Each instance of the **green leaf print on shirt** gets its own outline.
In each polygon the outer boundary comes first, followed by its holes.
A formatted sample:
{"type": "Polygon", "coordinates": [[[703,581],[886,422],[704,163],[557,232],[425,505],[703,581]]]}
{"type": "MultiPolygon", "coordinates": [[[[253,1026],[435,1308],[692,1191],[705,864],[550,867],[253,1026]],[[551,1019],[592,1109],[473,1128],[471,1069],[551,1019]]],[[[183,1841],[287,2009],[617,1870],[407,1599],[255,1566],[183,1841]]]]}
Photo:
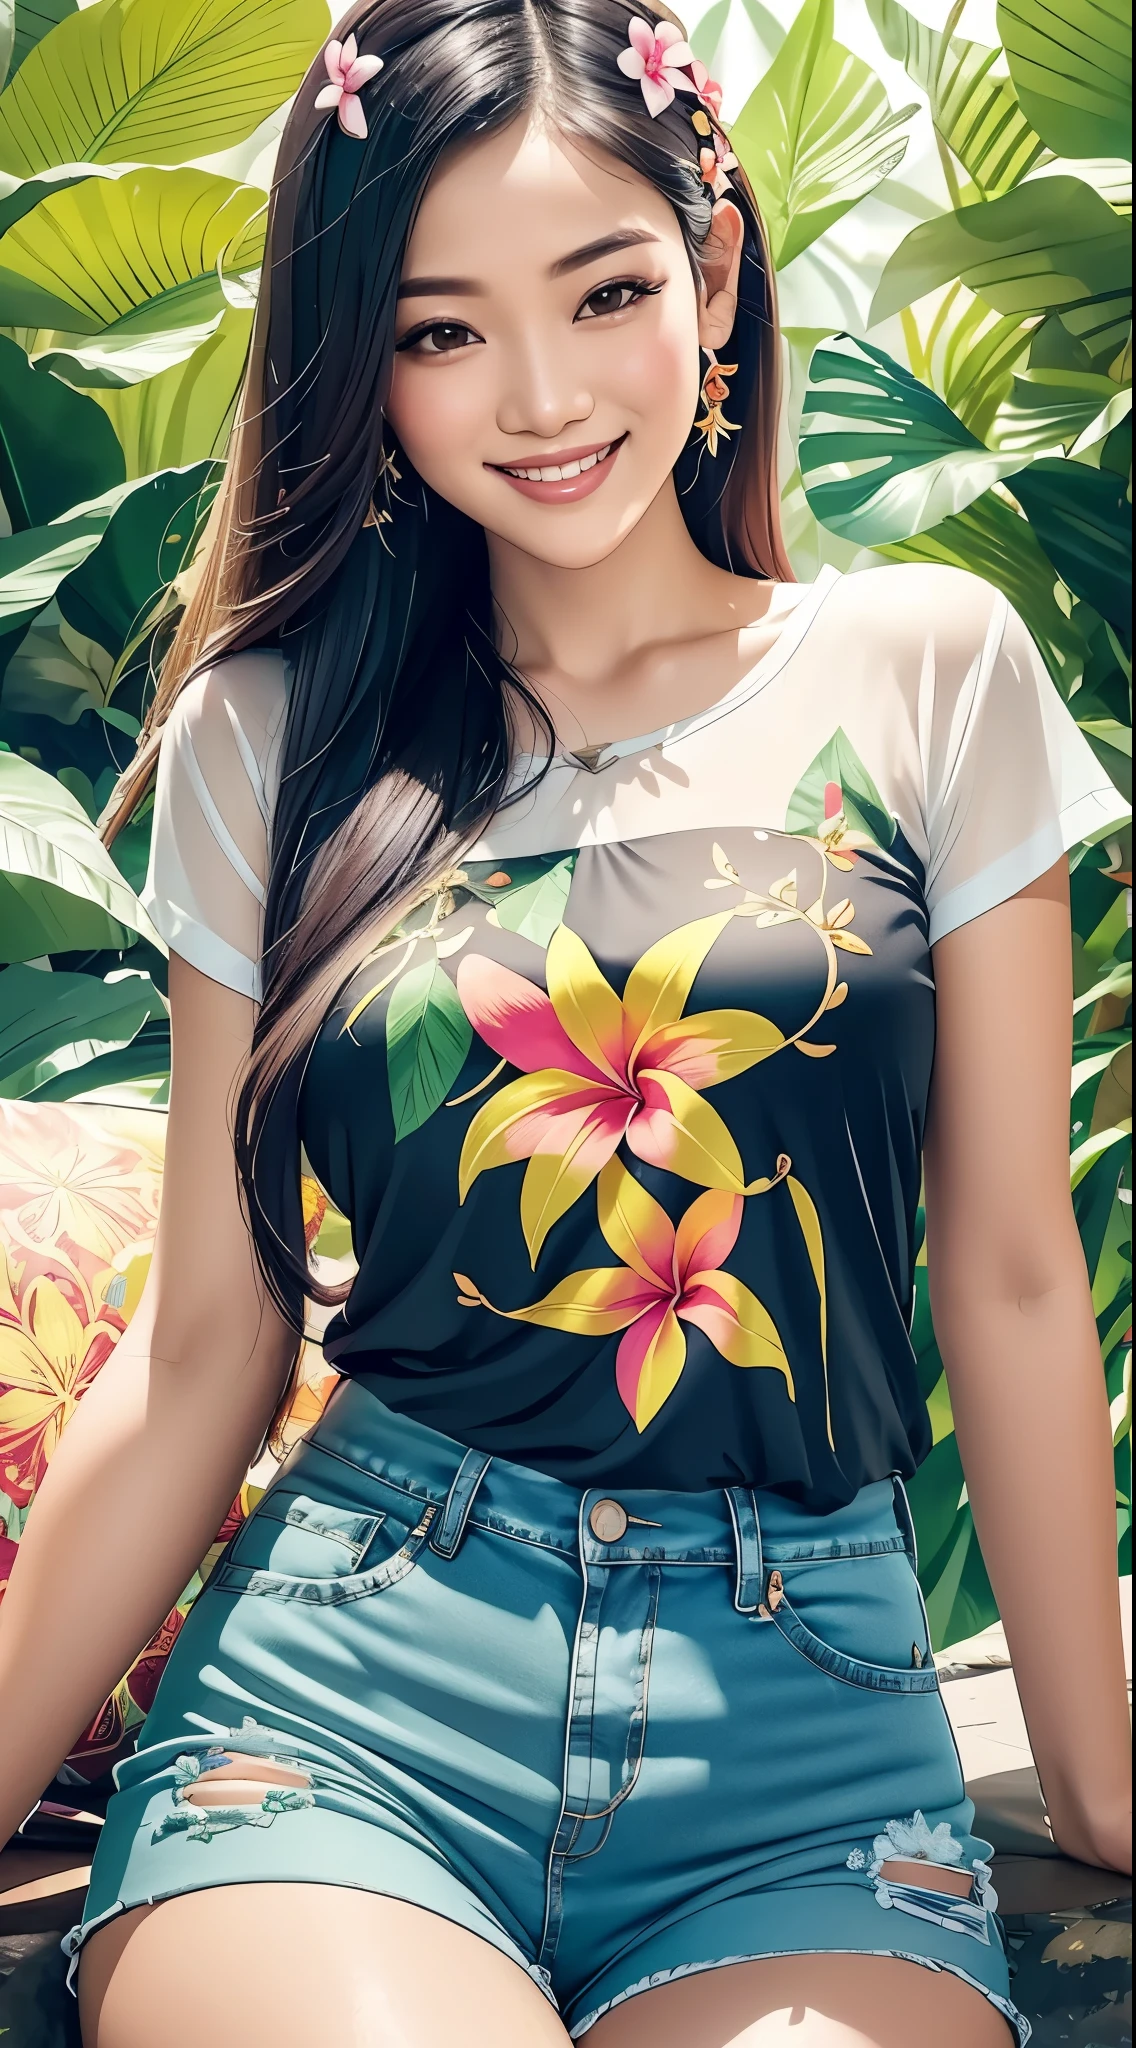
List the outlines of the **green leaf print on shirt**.
{"type": "Polygon", "coordinates": [[[842,728],[838,727],[795,786],[786,813],[785,831],[827,834],[842,814],[845,825],[851,832],[861,832],[884,851],[892,845],[897,827],[869,773],[842,728]]]}
{"type": "Polygon", "coordinates": [[[546,949],[563,918],[578,854],[574,850],[566,855],[528,857],[510,863],[506,869],[498,869],[484,881],[475,881],[471,872],[468,886],[482,901],[491,902],[490,921],[546,949]]]}
{"type": "Polygon", "coordinates": [[[419,1129],[442,1103],[465,1063],[474,1035],[452,982],[436,956],[405,973],[395,984],[388,1005],[386,1021],[386,1056],[396,1144],[419,1129]]]}

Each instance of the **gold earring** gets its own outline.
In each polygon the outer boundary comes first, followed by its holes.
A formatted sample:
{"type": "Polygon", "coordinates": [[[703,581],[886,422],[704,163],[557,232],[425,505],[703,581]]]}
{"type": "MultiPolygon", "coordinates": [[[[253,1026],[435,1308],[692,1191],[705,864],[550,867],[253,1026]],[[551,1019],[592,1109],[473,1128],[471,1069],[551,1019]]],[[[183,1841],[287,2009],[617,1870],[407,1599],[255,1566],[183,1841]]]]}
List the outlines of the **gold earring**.
{"type": "Polygon", "coordinates": [[[393,516],[389,509],[376,510],[373,490],[386,480],[388,500],[391,494],[391,485],[401,481],[401,473],[397,467],[394,455],[384,444],[375,481],[363,522],[363,528],[372,527],[380,528],[385,524],[393,524],[393,516]]]}
{"type": "Polygon", "coordinates": [[[729,396],[727,378],[736,374],[739,366],[718,364],[713,350],[706,349],[711,361],[701,385],[701,399],[706,409],[703,417],[695,422],[694,431],[703,435],[706,448],[712,458],[718,453],[718,441],[739,430],[738,423],[731,423],[725,418],[722,409],[729,396]]]}

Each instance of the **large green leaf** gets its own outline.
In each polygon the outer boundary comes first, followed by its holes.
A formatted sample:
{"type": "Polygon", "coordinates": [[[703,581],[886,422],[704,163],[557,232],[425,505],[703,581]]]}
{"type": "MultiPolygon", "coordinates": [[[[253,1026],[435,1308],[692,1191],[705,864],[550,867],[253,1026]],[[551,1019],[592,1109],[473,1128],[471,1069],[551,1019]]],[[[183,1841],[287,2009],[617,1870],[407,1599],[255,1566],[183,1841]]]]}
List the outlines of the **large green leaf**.
{"type": "Polygon", "coordinates": [[[395,984],[389,1000],[386,1021],[386,1056],[396,1143],[415,1132],[442,1103],[465,1063],[472,1041],[472,1030],[452,982],[435,955],[428,961],[407,971],[395,984]]]}
{"type": "Polygon", "coordinates": [[[8,71],[8,80],[14,75],[32,48],[64,18],[77,11],[77,0],[16,0],[14,11],[15,21],[14,46],[8,71]]]}
{"type": "Polygon", "coordinates": [[[1086,601],[1119,632],[1128,633],[1131,620],[1131,574],[1132,512],[1125,479],[1111,471],[1094,469],[1071,459],[1037,461],[1010,483],[1040,543],[1069,589],[1086,601]]]}
{"type": "Polygon", "coordinates": [[[53,596],[62,580],[81,565],[98,545],[115,511],[135,486],[130,481],[115,486],[47,523],[0,538],[0,635],[24,628],[53,596]]]}
{"type": "Polygon", "coordinates": [[[0,84],[5,80],[10,68],[15,38],[15,0],[0,0],[0,84]]]}
{"type": "Polygon", "coordinates": [[[1019,318],[1053,310],[1095,356],[1122,346],[1131,312],[1131,253],[1129,227],[1099,195],[1078,178],[1057,176],[1034,180],[983,204],[973,204],[921,224],[905,238],[884,269],[870,312],[872,325],[957,278],[1000,313],[1019,318]]]}
{"type": "Polygon", "coordinates": [[[880,349],[846,335],[818,348],[811,360],[798,458],[812,514],[832,531],[868,547],[905,540],[969,505],[996,481],[1020,468],[1021,455],[992,452],[976,439],[938,395],[880,349]]]}
{"type": "Polygon", "coordinates": [[[0,168],[28,176],[52,164],[115,162],[169,164],[210,154],[242,141],[295,90],[330,28],[326,0],[100,0],[68,17],[29,53],[16,77],[0,97],[0,168]]]}
{"type": "Polygon", "coordinates": [[[991,437],[1001,450],[1017,449],[1024,454],[1071,443],[1103,416],[1106,430],[1118,397],[1127,398],[1129,394],[1118,394],[1116,384],[1106,377],[1088,372],[1050,370],[1028,370],[1013,376],[1011,394],[991,426],[991,437]]]}
{"type": "Polygon", "coordinates": [[[0,750],[0,961],[25,961],[55,952],[120,950],[140,935],[165,950],[136,897],[125,881],[80,804],[56,780],[16,754],[0,750]]]}
{"type": "Polygon", "coordinates": [[[5,336],[0,336],[0,492],[14,533],[44,525],[69,509],[125,482],[125,459],[111,424],[99,406],[47,374],[32,369],[21,347],[5,336]]]}
{"type": "Polygon", "coordinates": [[[28,1091],[24,1099],[35,1101],[63,1101],[72,1099],[76,1094],[112,1087],[118,1090],[139,1082],[162,1081],[161,1087],[144,1091],[149,1106],[156,1107],[167,1103],[171,1054],[168,1018],[163,1015],[147,1020],[128,1043],[94,1055],[77,1068],[64,1068],[28,1091]]]}
{"type": "Polygon", "coordinates": [[[0,236],[53,192],[61,190],[94,176],[112,180],[122,173],[115,167],[80,165],[53,168],[34,179],[22,179],[0,171],[0,236]]]}
{"type": "Polygon", "coordinates": [[[225,453],[246,364],[253,313],[229,307],[217,331],[184,362],[130,388],[93,390],[92,399],[108,416],[124,452],[128,477],[139,478],[210,456],[221,457],[225,453]]]}
{"type": "MultiPolygon", "coordinates": [[[[110,702],[114,681],[114,658],[93,640],[74,631],[62,617],[54,598],[35,618],[8,661],[3,678],[3,709],[5,716],[50,716],[65,724],[73,724],[88,708],[102,712],[110,702]]],[[[90,804],[84,804],[90,815],[95,815],[90,804]]]]}
{"type": "MultiPolygon", "coordinates": [[[[128,1046],[151,1018],[166,1018],[165,1005],[149,977],[131,972],[106,981],[93,974],[55,973],[17,964],[0,972],[0,1100],[24,1097],[103,1056],[128,1046]]],[[[71,1085],[84,1085],[81,1077],[71,1085]]]]}
{"type": "Polygon", "coordinates": [[[162,473],[135,486],[115,512],[96,549],[59,587],[55,597],[64,620],[76,631],[120,658],[162,592],[188,560],[221,478],[222,466],[213,460],[162,473]]]}
{"type": "Polygon", "coordinates": [[[130,384],[167,367],[179,345],[187,355],[212,332],[225,310],[224,273],[243,278],[257,270],[263,253],[266,196],[255,188],[193,168],[146,168],[112,179],[93,177],[49,194],[0,238],[0,323],[41,327],[31,358],[69,382],[86,386],[130,384]],[[97,345],[83,348],[77,338],[99,337],[97,345]]]}
{"type": "Polygon", "coordinates": [[[927,95],[934,125],[981,193],[990,198],[1012,188],[1047,152],[1023,113],[1010,79],[995,73],[1001,51],[957,36],[950,37],[926,26],[896,0],[867,0],[868,12],[889,55],[903,63],[909,76],[927,95]]]}
{"type": "Polygon", "coordinates": [[[998,0],[998,26],[1022,107],[1043,139],[1059,155],[1072,158],[1131,157],[1131,0],[998,0]]]}
{"type": "Polygon", "coordinates": [[[893,113],[881,82],[867,65],[833,39],[833,0],[806,0],[778,53],[732,128],[732,145],[753,184],[770,237],[774,262],[783,268],[897,167],[907,147],[906,122],[916,110],[914,105],[893,113]]]}
{"type": "Polygon", "coordinates": [[[151,335],[121,325],[91,339],[81,338],[67,344],[58,333],[47,343],[38,335],[31,357],[36,366],[79,390],[129,388],[189,359],[218,329],[224,308],[198,322],[182,324],[151,335]]]}

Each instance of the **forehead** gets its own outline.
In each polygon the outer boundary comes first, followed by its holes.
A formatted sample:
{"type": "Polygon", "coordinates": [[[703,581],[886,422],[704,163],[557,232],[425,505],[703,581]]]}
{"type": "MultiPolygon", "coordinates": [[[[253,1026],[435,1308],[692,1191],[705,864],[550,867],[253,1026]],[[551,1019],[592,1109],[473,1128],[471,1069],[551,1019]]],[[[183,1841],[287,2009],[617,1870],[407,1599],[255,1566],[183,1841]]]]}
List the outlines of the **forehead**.
{"type": "Polygon", "coordinates": [[[408,248],[407,274],[472,273],[487,276],[532,266],[544,270],[559,256],[619,229],[635,227],[681,246],[681,231],[672,207],[650,182],[615,157],[589,144],[581,146],[541,117],[525,117],[496,134],[466,142],[443,157],[424,194],[408,248]]]}

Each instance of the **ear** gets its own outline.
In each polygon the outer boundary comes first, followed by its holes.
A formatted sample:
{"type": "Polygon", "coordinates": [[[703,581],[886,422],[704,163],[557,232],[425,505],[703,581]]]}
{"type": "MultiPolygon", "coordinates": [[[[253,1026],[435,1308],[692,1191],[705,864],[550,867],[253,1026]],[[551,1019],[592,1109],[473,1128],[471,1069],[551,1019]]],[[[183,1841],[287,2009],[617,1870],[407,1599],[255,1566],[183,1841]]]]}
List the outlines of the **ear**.
{"type": "Polygon", "coordinates": [[[727,343],[734,324],[744,237],[744,220],[737,206],[727,199],[720,199],[713,208],[710,232],[704,245],[701,259],[704,281],[704,291],[699,310],[699,340],[702,346],[716,351],[727,343]]]}

